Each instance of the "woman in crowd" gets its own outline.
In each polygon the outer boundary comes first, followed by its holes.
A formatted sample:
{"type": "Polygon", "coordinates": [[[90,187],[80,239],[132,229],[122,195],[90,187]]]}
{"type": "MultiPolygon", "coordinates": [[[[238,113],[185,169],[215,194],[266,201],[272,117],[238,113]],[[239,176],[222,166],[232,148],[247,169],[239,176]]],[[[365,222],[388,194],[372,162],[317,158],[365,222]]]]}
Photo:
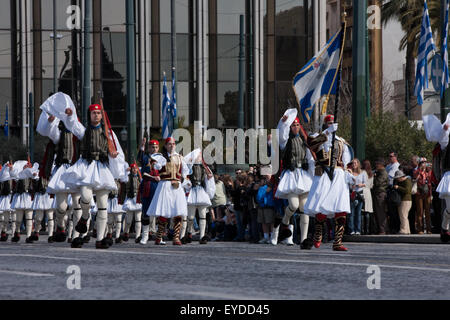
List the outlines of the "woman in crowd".
{"type": "Polygon", "coordinates": [[[367,182],[363,188],[364,204],[362,212],[362,216],[363,220],[362,234],[368,235],[369,234],[376,234],[376,221],[374,213],[373,206],[371,191],[373,184],[374,174],[371,165],[370,161],[367,159],[363,161],[362,168],[367,175],[367,182]]]}
{"type": "Polygon", "coordinates": [[[355,158],[352,162],[352,166],[351,170],[353,183],[350,185],[351,197],[351,213],[348,220],[349,231],[351,235],[361,235],[361,212],[364,204],[364,200],[363,189],[366,185],[368,178],[367,173],[361,169],[361,165],[359,160],[355,158]]]}

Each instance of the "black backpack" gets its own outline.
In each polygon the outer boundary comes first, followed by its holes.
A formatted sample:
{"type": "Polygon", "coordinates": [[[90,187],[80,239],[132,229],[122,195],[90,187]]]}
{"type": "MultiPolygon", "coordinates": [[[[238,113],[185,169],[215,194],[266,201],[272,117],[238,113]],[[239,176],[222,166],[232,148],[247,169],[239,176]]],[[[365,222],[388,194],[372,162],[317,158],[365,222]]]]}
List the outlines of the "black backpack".
{"type": "Polygon", "coordinates": [[[400,205],[402,200],[401,197],[400,193],[395,189],[393,187],[389,187],[388,191],[387,192],[387,198],[389,202],[396,206],[400,205]]]}

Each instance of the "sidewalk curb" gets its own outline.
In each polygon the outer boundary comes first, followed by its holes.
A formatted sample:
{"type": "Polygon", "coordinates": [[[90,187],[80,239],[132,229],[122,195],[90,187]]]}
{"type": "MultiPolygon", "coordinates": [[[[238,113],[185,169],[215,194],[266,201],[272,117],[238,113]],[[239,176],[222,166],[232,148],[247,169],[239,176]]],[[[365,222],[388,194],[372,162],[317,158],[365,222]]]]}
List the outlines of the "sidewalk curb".
{"type": "Polygon", "coordinates": [[[445,245],[440,240],[440,234],[425,235],[418,235],[415,234],[411,235],[354,235],[350,236],[346,234],[343,239],[344,242],[358,242],[381,243],[403,243],[426,244],[441,244],[445,245]]]}

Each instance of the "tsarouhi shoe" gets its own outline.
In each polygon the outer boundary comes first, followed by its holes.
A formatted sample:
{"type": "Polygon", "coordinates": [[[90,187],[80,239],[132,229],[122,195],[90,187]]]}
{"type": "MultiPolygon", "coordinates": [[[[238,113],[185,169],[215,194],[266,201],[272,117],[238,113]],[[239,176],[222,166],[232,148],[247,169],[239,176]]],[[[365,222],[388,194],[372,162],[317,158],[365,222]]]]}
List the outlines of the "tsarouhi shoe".
{"type": "Polygon", "coordinates": [[[208,243],[208,239],[210,239],[206,236],[204,236],[199,242],[199,244],[207,244],[208,243]]]}
{"type": "Polygon", "coordinates": [[[123,242],[121,238],[121,237],[117,238],[115,240],[116,245],[117,244],[121,244],[123,242]]]}
{"type": "Polygon", "coordinates": [[[348,251],[348,249],[342,245],[338,247],[333,247],[333,251],[348,251]]]}
{"type": "Polygon", "coordinates": [[[305,250],[311,250],[311,249],[313,245],[314,244],[312,240],[307,238],[308,239],[306,239],[301,243],[300,248],[300,249],[305,250]]]}
{"type": "Polygon", "coordinates": [[[100,241],[96,241],[96,249],[108,249],[109,247],[108,240],[105,238],[100,241]]]}
{"type": "Polygon", "coordinates": [[[129,234],[128,233],[124,233],[122,237],[122,240],[126,242],[128,242],[129,238],[129,234]]]}
{"type": "Polygon", "coordinates": [[[18,232],[14,232],[14,235],[12,239],[10,240],[13,242],[19,242],[20,240],[20,234],[18,232]]]}
{"type": "Polygon", "coordinates": [[[142,236],[140,236],[135,239],[135,243],[140,243],[140,242],[142,238],[142,236]]]}
{"type": "Polygon", "coordinates": [[[48,239],[48,243],[53,243],[54,241],[54,240],[53,236],[49,236],[48,239]]]}
{"type": "Polygon", "coordinates": [[[74,238],[71,243],[71,248],[82,248],[82,247],[84,243],[83,238],[79,237],[75,238],[74,238]]]}
{"type": "Polygon", "coordinates": [[[91,236],[87,235],[82,238],[82,239],[84,243],[89,243],[90,239],[90,237],[91,236]]]}
{"type": "Polygon", "coordinates": [[[279,232],[278,241],[281,242],[285,239],[291,236],[292,235],[292,231],[290,230],[288,225],[284,225],[282,222],[279,227],[279,232]]]}
{"type": "Polygon", "coordinates": [[[6,242],[8,238],[8,234],[5,232],[3,232],[1,233],[0,242],[6,242]]]}
{"type": "Polygon", "coordinates": [[[33,232],[30,237],[32,241],[38,241],[39,239],[39,233],[37,232],[33,232]]]}
{"type": "Polygon", "coordinates": [[[166,241],[165,243],[162,239],[158,239],[158,237],[155,241],[155,245],[166,245],[166,241]]]}
{"type": "Polygon", "coordinates": [[[441,230],[440,238],[441,242],[446,243],[448,243],[450,240],[450,232],[447,230],[441,230]]]}
{"type": "Polygon", "coordinates": [[[112,234],[108,233],[105,239],[106,239],[107,244],[110,246],[112,246],[114,242],[112,236],[112,234]]]}
{"type": "Polygon", "coordinates": [[[26,243],[34,243],[33,239],[30,237],[32,236],[26,238],[26,243]]]}
{"type": "Polygon", "coordinates": [[[60,227],[57,227],[57,229],[53,237],[55,242],[63,242],[65,241],[67,236],[64,229],[60,227]]]}

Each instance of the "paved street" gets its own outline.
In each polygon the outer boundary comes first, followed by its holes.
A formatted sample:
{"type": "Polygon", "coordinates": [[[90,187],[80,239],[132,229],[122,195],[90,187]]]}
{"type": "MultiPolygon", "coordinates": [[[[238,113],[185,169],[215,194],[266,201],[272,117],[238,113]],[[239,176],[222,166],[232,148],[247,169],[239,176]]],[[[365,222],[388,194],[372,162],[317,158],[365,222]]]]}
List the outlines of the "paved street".
{"type": "Polygon", "coordinates": [[[261,245],[244,243],[214,242],[207,245],[192,244],[181,247],[168,246],[154,246],[153,242],[145,247],[134,243],[134,239],[126,244],[116,245],[107,250],[95,250],[93,240],[82,249],[71,249],[67,243],[49,245],[46,236],[41,236],[41,240],[34,244],[25,244],[23,238],[20,244],[0,243],[0,282],[2,286],[0,299],[201,299],[223,299],[227,300],[242,299],[450,299],[448,288],[450,281],[450,245],[434,244],[403,244],[347,243],[350,251],[346,253],[331,252],[331,244],[325,244],[319,249],[303,252],[297,247],[261,245]],[[66,269],[73,265],[79,266],[81,274],[81,289],[68,290],[67,284],[69,276],[66,269]],[[367,273],[367,267],[377,265],[380,269],[380,289],[368,289],[368,279],[373,273],[367,273]]]}

